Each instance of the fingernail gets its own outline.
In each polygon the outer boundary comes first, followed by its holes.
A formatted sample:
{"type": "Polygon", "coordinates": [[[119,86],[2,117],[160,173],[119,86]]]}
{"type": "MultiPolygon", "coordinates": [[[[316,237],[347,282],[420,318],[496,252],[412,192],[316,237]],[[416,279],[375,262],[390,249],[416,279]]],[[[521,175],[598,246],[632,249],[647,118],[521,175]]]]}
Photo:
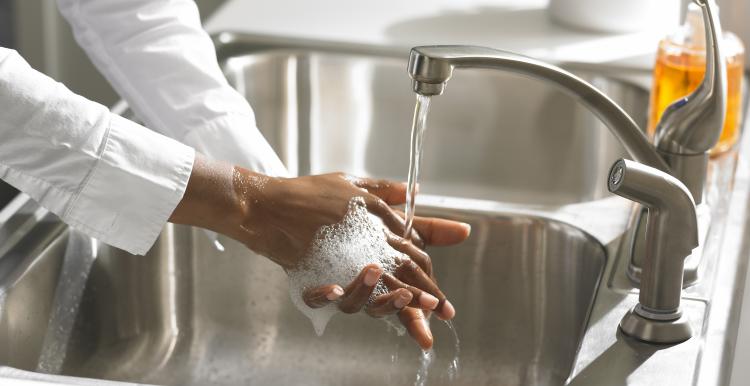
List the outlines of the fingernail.
{"type": "Polygon", "coordinates": [[[446,299],[443,305],[443,312],[438,317],[442,320],[449,320],[453,318],[455,316],[456,312],[454,306],[447,300],[446,299]]]}
{"type": "Polygon", "coordinates": [[[470,233],[471,231],[471,225],[467,223],[462,223],[463,228],[465,229],[467,233],[470,233]]]}
{"type": "Polygon", "coordinates": [[[400,294],[394,301],[393,306],[399,309],[400,309],[405,307],[408,303],[411,297],[407,294],[400,294]]]}
{"type": "Polygon", "coordinates": [[[364,284],[368,286],[372,286],[376,285],[379,276],[379,272],[375,269],[371,268],[367,270],[367,271],[364,278],[364,284]]]}
{"type": "Polygon", "coordinates": [[[339,287],[334,287],[330,292],[326,294],[326,298],[330,301],[332,301],[336,300],[341,297],[344,293],[343,289],[339,287]]]}
{"type": "Polygon", "coordinates": [[[437,306],[439,302],[437,298],[426,292],[422,292],[420,296],[419,302],[422,307],[430,310],[434,310],[437,306]]]}

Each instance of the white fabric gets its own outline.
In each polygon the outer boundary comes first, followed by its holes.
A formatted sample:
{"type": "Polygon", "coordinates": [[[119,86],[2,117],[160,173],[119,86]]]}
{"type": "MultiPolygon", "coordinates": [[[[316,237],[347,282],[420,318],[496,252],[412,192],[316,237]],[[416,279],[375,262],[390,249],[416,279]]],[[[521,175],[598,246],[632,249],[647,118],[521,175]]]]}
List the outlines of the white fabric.
{"type": "MultiPolygon", "coordinates": [[[[192,167],[194,149],[112,114],[104,107],[72,93],[62,85],[34,70],[14,51],[0,48],[0,177],[26,193],[74,227],[104,242],[136,254],[147,252],[184,193],[192,167]]],[[[193,147],[207,156],[271,175],[286,176],[286,169],[256,127],[252,110],[244,98],[231,87],[221,73],[210,38],[201,27],[197,8],[193,0],[57,0],[60,10],[72,27],[77,40],[100,70],[148,127],[193,147]]]]}
{"type": "Polygon", "coordinates": [[[106,107],[76,95],[61,84],[34,70],[13,50],[0,47],[0,178],[26,193],[73,227],[104,242],[136,254],[147,252],[183,195],[192,169],[194,152],[192,148],[109,112],[106,107]]]}
{"type": "Polygon", "coordinates": [[[201,25],[197,6],[193,0],[57,0],[61,12],[70,23],[77,40],[98,68],[148,127],[192,146],[201,153],[215,159],[226,161],[269,175],[284,176],[287,172],[281,161],[257,129],[253,112],[247,101],[228,84],[219,67],[212,41],[201,25]]]}

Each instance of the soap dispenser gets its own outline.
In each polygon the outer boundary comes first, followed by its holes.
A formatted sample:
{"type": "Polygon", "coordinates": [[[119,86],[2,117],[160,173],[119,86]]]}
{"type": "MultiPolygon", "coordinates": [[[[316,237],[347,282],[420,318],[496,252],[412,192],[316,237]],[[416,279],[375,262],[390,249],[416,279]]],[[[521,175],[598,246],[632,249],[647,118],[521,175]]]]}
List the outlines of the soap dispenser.
{"type": "MultiPolygon", "coordinates": [[[[659,43],[655,67],[650,105],[648,132],[653,137],[655,128],[665,109],[675,101],[693,92],[702,82],[705,70],[705,34],[701,9],[697,4],[689,3],[688,10],[685,23],[659,43]]],[[[724,31],[722,49],[727,65],[727,107],[725,123],[718,143],[711,151],[711,155],[718,155],[732,148],[739,138],[742,112],[742,88],[744,65],[744,47],[738,37],[730,32],[724,31]]]]}

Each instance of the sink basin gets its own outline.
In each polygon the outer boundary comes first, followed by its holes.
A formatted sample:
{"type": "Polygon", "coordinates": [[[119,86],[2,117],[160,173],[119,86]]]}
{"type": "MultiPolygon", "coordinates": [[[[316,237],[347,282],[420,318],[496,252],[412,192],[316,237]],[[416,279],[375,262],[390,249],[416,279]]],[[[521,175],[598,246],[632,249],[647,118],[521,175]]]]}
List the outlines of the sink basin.
{"type": "MultiPolygon", "coordinates": [[[[279,267],[230,240],[223,240],[226,250],[221,254],[203,233],[188,227],[169,225],[150,253],[142,258],[102,245],[88,275],[75,275],[69,282],[85,279],[83,296],[65,299],[54,307],[75,310],[73,327],[63,343],[65,359],[58,370],[67,375],[174,385],[239,384],[343,385],[412,384],[420,367],[421,352],[409,338],[397,336],[384,322],[361,315],[334,318],[321,338],[316,336],[309,321],[296,310],[289,300],[285,274],[279,267]]],[[[471,222],[474,232],[468,242],[456,247],[431,249],[439,281],[458,309],[455,325],[460,342],[460,384],[559,385],[569,376],[605,262],[604,247],[585,233],[567,224],[533,217],[425,209],[427,213],[471,222]]],[[[427,375],[428,384],[449,384],[448,365],[455,355],[454,336],[440,321],[433,320],[437,355],[427,375]]],[[[42,257],[40,264],[58,268],[64,255],[65,232],[42,257]]],[[[33,360],[37,346],[11,346],[12,355],[31,359],[15,365],[35,369],[46,366],[33,360]]]]}
{"type": "MultiPolygon", "coordinates": [[[[433,98],[427,123],[421,187],[423,193],[538,205],[559,205],[587,201],[608,196],[605,178],[612,163],[627,153],[594,115],[568,96],[550,85],[518,75],[493,71],[464,69],[456,72],[444,94],[433,98]]],[[[233,86],[246,96],[255,110],[258,126],[293,172],[308,174],[342,171],[361,176],[376,176],[405,181],[408,164],[410,130],[415,98],[406,69],[406,53],[396,58],[297,50],[272,50],[234,56],[224,62],[224,70],[233,86]]],[[[619,104],[641,125],[646,121],[648,92],[630,83],[591,72],[577,71],[578,75],[595,85],[619,104]]]]}

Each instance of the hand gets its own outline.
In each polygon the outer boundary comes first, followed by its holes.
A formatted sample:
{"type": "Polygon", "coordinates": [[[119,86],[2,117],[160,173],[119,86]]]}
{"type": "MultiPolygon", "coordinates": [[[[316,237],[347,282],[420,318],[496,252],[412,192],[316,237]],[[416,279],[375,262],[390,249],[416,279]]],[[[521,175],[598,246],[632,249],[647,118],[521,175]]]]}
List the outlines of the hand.
{"type": "Polygon", "coordinates": [[[268,257],[285,268],[292,268],[300,261],[320,227],[340,222],[347,212],[350,200],[355,197],[363,197],[368,210],[381,218],[388,229],[387,240],[391,246],[409,257],[401,261],[393,275],[387,274],[382,279],[392,292],[380,296],[371,304],[367,305],[370,294],[383,273],[381,267],[367,266],[355,280],[344,288],[334,284],[309,290],[304,294],[307,305],[319,307],[335,300],[343,312],[356,312],[364,308],[368,314],[377,317],[398,312],[401,321],[421,346],[428,349],[432,343],[432,337],[421,310],[434,311],[443,319],[451,319],[456,312],[434,281],[429,256],[419,248],[426,244],[444,245],[458,243],[468,237],[469,225],[441,219],[416,218],[410,242],[400,237],[404,231],[403,215],[388,206],[405,202],[406,185],[385,181],[353,178],[340,174],[333,174],[286,179],[268,177],[243,169],[209,161],[198,155],[183,199],[173,213],[169,221],[204,227],[227,235],[243,243],[251,249],[268,257]]]}

